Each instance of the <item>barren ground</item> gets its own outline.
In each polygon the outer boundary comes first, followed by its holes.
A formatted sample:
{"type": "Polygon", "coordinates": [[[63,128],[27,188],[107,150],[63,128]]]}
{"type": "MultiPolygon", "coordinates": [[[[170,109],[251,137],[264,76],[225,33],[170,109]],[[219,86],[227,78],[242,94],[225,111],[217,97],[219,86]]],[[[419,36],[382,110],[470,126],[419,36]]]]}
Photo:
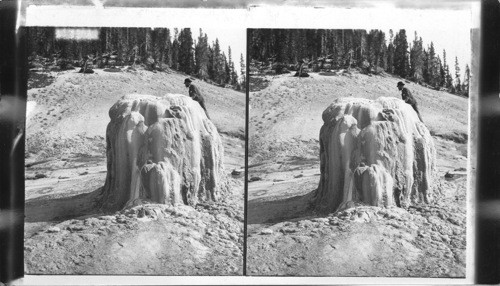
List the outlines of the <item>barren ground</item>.
{"type": "Polygon", "coordinates": [[[247,273],[251,275],[357,276],[438,277],[464,277],[466,256],[466,189],[468,100],[445,92],[436,91],[411,83],[406,84],[417,100],[423,119],[435,140],[437,152],[437,178],[434,188],[437,194],[434,204],[410,207],[409,209],[368,207],[360,206],[334,214],[320,215],[310,209],[310,199],[319,182],[319,131],[322,124],[321,113],[338,97],[360,97],[374,99],[380,96],[401,96],[395,85],[400,79],[388,75],[370,76],[357,73],[330,76],[312,73],[310,78],[295,78],[290,74],[274,76],[250,76],[250,106],[248,212],[247,273]]]}
{"type": "Polygon", "coordinates": [[[167,275],[242,275],[243,211],[243,177],[230,177],[231,170],[243,168],[244,162],[245,95],[230,89],[221,88],[202,82],[196,81],[206,99],[207,108],[223,139],[225,166],[232,192],[224,201],[214,204],[171,208],[160,205],[145,205],[115,213],[105,213],[99,209],[97,202],[106,177],[105,134],[106,127],[109,122],[108,109],[122,96],[129,93],[149,94],[159,96],[168,93],[188,94],[182,82],[186,76],[178,73],[152,72],[141,70],[130,72],[106,72],[98,69],[95,74],[78,74],[76,70],[57,72],[42,71],[30,73],[28,101],[36,102],[27,122],[25,248],[26,274],[144,274],[167,275]]]}

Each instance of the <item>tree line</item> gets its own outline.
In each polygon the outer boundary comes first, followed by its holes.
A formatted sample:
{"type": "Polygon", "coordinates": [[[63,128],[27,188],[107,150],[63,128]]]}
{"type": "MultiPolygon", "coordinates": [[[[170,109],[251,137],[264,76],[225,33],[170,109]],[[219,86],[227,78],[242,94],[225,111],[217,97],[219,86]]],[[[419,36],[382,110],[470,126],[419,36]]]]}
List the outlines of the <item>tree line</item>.
{"type": "Polygon", "coordinates": [[[190,28],[177,29],[159,28],[100,28],[99,39],[83,41],[60,39],[56,38],[56,31],[54,27],[31,27],[27,29],[28,45],[28,55],[36,55],[46,58],[60,58],[72,61],[84,61],[90,54],[93,58],[111,54],[115,56],[117,65],[145,64],[151,66],[158,70],[173,69],[187,74],[194,77],[220,85],[230,85],[238,90],[245,89],[245,65],[242,53],[239,60],[240,76],[238,76],[230,45],[226,54],[221,48],[218,39],[209,44],[207,34],[200,29],[198,37],[194,39],[190,28]]]}
{"type": "Polygon", "coordinates": [[[384,71],[435,89],[445,89],[449,92],[468,96],[470,75],[470,70],[467,64],[462,78],[458,58],[455,59],[453,72],[447,62],[446,51],[442,51],[442,58],[435,50],[433,42],[424,48],[422,38],[415,33],[413,41],[408,41],[406,31],[402,29],[395,33],[390,29],[388,37],[382,30],[337,30],[315,29],[250,29],[249,51],[251,59],[263,62],[273,61],[288,64],[294,64],[301,60],[313,62],[327,58],[331,61],[333,69],[356,67],[375,73],[384,71]]]}

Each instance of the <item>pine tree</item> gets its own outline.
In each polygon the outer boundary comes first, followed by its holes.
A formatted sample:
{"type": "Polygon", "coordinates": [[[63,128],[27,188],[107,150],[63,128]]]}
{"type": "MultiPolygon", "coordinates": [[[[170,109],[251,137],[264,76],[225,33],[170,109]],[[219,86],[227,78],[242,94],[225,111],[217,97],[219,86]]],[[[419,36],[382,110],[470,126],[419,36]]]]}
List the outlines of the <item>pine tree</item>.
{"type": "Polygon", "coordinates": [[[151,57],[152,61],[153,60],[154,63],[155,59],[154,49],[153,42],[154,44],[153,34],[153,30],[147,27],[145,37],[146,37],[145,46],[145,59],[147,63],[151,57]]]}
{"type": "Polygon", "coordinates": [[[440,82],[439,77],[439,70],[438,66],[434,46],[432,41],[429,48],[428,56],[428,60],[429,84],[434,87],[438,87],[440,82]]]}
{"type": "Polygon", "coordinates": [[[283,29],[279,29],[274,31],[274,40],[273,51],[272,55],[275,59],[276,62],[283,62],[285,58],[284,56],[284,52],[285,48],[284,46],[286,39],[286,31],[283,29]]]}
{"type": "Polygon", "coordinates": [[[130,28],[125,28],[124,34],[123,38],[124,36],[125,45],[123,51],[123,60],[125,64],[130,64],[131,54],[132,50],[131,41],[131,35],[130,28]]]}
{"type": "Polygon", "coordinates": [[[229,83],[230,81],[230,70],[229,65],[225,54],[223,51],[222,57],[223,73],[221,76],[223,80],[222,81],[223,84],[229,83]]]}
{"type": "Polygon", "coordinates": [[[294,31],[290,29],[288,29],[287,28],[284,42],[283,57],[283,61],[289,63],[294,62],[294,49],[292,45],[293,39],[294,31]]]}
{"type": "Polygon", "coordinates": [[[366,30],[354,30],[354,36],[353,34],[354,44],[354,63],[358,66],[362,66],[366,58],[367,51],[366,36],[367,35],[366,30]]]}
{"type": "Polygon", "coordinates": [[[123,63],[124,62],[126,58],[126,54],[128,53],[128,49],[126,41],[126,29],[124,28],[119,28],[117,31],[117,47],[116,49],[118,57],[118,61],[122,62],[123,63]]]}
{"type": "Polygon", "coordinates": [[[448,74],[447,77],[447,89],[450,91],[448,92],[455,93],[456,91],[453,81],[454,82],[453,78],[451,74],[448,74]]]}
{"type": "Polygon", "coordinates": [[[390,37],[389,42],[389,44],[387,50],[387,70],[388,72],[393,74],[394,72],[394,56],[395,48],[393,42],[393,37],[394,37],[392,29],[389,32],[390,37]]]}
{"type": "Polygon", "coordinates": [[[453,81],[449,71],[449,67],[447,63],[447,59],[446,52],[443,48],[443,60],[444,78],[444,87],[447,89],[451,90],[453,85],[453,81]]]}
{"type": "Polygon", "coordinates": [[[399,76],[405,78],[408,76],[409,69],[407,56],[408,50],[408,45],[406,35],[406,31],[403,29],[401,29],[398,34],[396,34],[394,41],[395,50],[394,53],[394,73],[399,76]]]}
{"type": "Polygon", "coordinates": [[[296,62],[301,59],[303,59],[307,57],[307,42],[306,31],[303,29],[297,31],[297,34],[294,40],[294,42],[293,46],[294,46],[296,51],[295,54],[294,58],[294,62],[296,62]]]}
{"type": "Polygon", "coordinates": [[[333,54],[334,63],[335,67],[339,68],[344,66],[344,57],[345,52],[343,38],[344,30],[336,30],[332,36],[332,40],[334,41],[333,54]]]}
{"type": "Polygon", "coordinates": [[[164,44],[164,48],[162,52],[163,54],[163,62],[168,66],[166,67],[171,67],[172,65],[172,45],[171,40],[170,31],[167,27],[164,32],[164,36],[163,38],[164,44]]]}
{"type": "Polygon", "coordinates": [[[215,60],[214,51],[212,46],[208,46],[208,64],[207,66],[208,76],[210,80],[215,81],[215,60]]]}
{"type": "Polygon", "coordinates": [[[320,54],[325,56],[329,53],[327,43],[327,31],[323,30],[320,30],[320,42],[321,40],[320,46],[321,50],[320,54]]]}
{"type": "Polygon", "coordinates": [[[42,47],[42,51],[44,55],[44,57],[48,57],[51,58],[55,51],[55,28],[49,28],[45,29],[41,28],[43,29],[41,35],[42,47]]]}
{"type": "Polygon", "coordinates": [[[244,54],[241,54],[240,61],[240,76],[241,80],[240,80],[242,88],[242,90],[245,90],[246,88],[246,68],[245,61],[243,55],[244,54]]]}
{"type": "Polygon", "coordinates": [[[423,57],[422,38],[418,38],[417,33],[416,31],[415,33],[415,40],[414,38],[413,44],[410,50],[410,77],[415,81],[419,83],[423,81],[423,69],[424,61],[423,57]]]}
{"type": "Polygon", "coordinates": [[[139,56],[142,60],[147,59],[147,48],[148,44],[147,41],[148,35],[147,37],[148,29],[149,28],[138,28],[137,38],[138,40],[138,52],[139,56]]]}
{"type": "Polygon", "coordinates": [[[111,38],[112,28],[106,28],[105,39],[104,45],[105,47],[104,51],[107,53],[108,53],[112,50],[111,43],[111,38]]]}
{"type": "Polygon", "coordinates": [[[251,36],[249,37],[251,38],[249,52],[253,60],[261,61],[262,59],[261,54],[262,46],[263,44],[261,40],[262,36],[260,35],[265,31],[262,29],[251,29],[249,32],[251,36]]]}
{"type": "Polygon", "coordinates": [[[231,47],[229,45],[228,50],[228,61],[230,77],[229,83],[233,86],[236,86],[238,81],[237,79],[237,75],[234,67],[234,63],[232,59],[231,47]]]}
{"type": "Polygon", "coordinates": [[[440,58],[439,55],[436,58],[436,81],[435,79],[436,87],[435,85],[436,89],[437,89],[442,86],[442,83],[444,80],[442,76],[441,70],[443,70],[443,66],[440,58]]]}
{"type": "Polygon", "coordinates": [[[430,84],[430,70],[429,55],[428,51],[425,48],[423,51],[423,69],[422,73],[423,77],[423,81],[427,84],[430,84]]]}
{"type": "Polygon", "coordinates": [[[446,77],[449,71],[448,68],[447,63],[446,52],[444,48],[443,51],[443,64],[444,76],[446,77]]]}
{"type": "Polygon", "coordinates": [[[234,67],[234,61],[231,66],[231,80],[230,84],[234,87],[238,85],[238,76],[236,71],[234,67]]]}
{"type": "Polygon", "coordinates": [[[179,52],[180,46],[178,38],[178,29],[176,28],[174,28],[174,39],[172,45],[172,63],[171,67],[176,70],[179,70],[179,52]]]}
{"type": "Polygon", "coordinates": [[[99,38],[99,45],[98,49],[100,53],[102,53],[106,52],[106,42],[108,30],[108,28],[104,27],[100,29],[99,38]]]}
{"type": "MultiPolygon", "coordinates": [[[[440,79],[439,86],[445,88],[446,88],[446,62],[447,61],[443,60],[443,64],[440,65],[439,73],[440,75],[440,79]]],[[[439,58],[440,64],[441,62],[439,58]]]]}
{"type": "Polygon", "coordinates": [[[382,67],[385,71],[387,63],[386,57],[387,55],[387,51],[385,43],[386,42],[385,37],[385,33],[381,31],[378,31],[375,42],[375,62],[376,67],[382,67]]]}
{"type": "Polygon", "coordinates": [[[376,45],[378,31],[376,30],[370,30],[366,37],[366,55],[365,57],[370,66],[374,67],[378,65],[376,57],[377,43],[376,45]]]}
{"type": "Polygon", "coordinates": [[[191,32],[190,28],[185,28],[180,31],[179,37],[179,70],[188,74],[192,74],[194,70],[194,60],[193,45],[193,41],[191,32]]]}
{"type": "Polygon", "coordinates": [[[228,56],[227,61],[228,59],[228,64],[229,74],[231,71],[232,65],[231,61],[232,63],[232,57],[231,48],[232,47],[228,46],[228,56]]]}
{"type": "Polygon", "coordinates": [[[130,52],[130,58],[133,64],[135,64],[136,58],[137,57],[139,57],[138,53],[139,49],[138,29],[139,28],[130,28],[129,34],[130,52]]]}
{"type": "Polygon", "coordinates": [[[224,66],[222,61],[222,57],[219,42],[217,37],[216,40],[213,46],[213,80],[217,83],[221,85],[224,79],[224,66]]]}
{"type": "Polygon", "coordinates": [[[466,65],[464,74],[463,89],[462,87],[463,94],[469,97],[470,83],[470,69],[467,63],[466,65]]]}
{"type": "Polygon", "coordinates": [[[195,74],[201,79],[205,80],[209,77],[208,68],[209,57],[208,52],[208,39],[206,34],[203,34],[202,29],[200,29],[200,35],[196,44],[195,49],[195,74]]]}
{"type": "Polygon", "coordinates": [[[460,94],[462,91],[462,89],[460,77],[460,69],[458,59],[459,58],[455,57],[455,89],[457,94],[460,94]]]}

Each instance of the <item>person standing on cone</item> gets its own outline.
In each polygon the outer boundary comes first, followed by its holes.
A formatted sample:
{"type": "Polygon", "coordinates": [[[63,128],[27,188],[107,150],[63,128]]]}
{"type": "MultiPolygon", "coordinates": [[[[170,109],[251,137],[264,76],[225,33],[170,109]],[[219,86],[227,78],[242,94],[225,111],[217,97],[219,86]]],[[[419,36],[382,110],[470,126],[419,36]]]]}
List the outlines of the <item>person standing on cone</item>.
{"type": "Polygon", "coordinates": [[[417,107],[417,102],[413,96],[412,95],[408,88],[404,87],[404,83],[400,81],[400,82],[396,83],[398,88],[401,92],[402,99],[408,104],[411,105],[417,114],[421,122],[423,122],[423,121],[417,107]]]}
{"type": "Polygon", "coordinates": [[[199,90],[194,84],[193,86],[191,79],[187,78],[186,78],[184,82],[185,86],[189,89],[189,96],[194,100],[198,102],[205,112],[206,116],[210,119],[210,118],[206,109],[204,99],[199,90]]]}

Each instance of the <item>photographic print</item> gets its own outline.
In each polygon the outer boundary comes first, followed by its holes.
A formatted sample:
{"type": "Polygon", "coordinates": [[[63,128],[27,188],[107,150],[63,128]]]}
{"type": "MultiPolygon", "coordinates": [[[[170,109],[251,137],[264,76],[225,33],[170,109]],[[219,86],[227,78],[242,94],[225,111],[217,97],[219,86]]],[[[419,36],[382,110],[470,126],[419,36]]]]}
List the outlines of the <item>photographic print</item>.
{"type": "Polygon", "coordinates": [[[287,276],[422,277],[457,278],[466,276],[466,254],[468,110],[468,97],[470,74],[470,27],[446,25],[444,20],[438,27],[430,28],[428,23],[422,23],[422,29],[250,29],[248,38],[249,68],[249,130],[247,270],[248,275],[287,276]]]}
{"type": "Polygon", "coordinates": [[[26,27],[29,72],[26,135],[26,153],[25,242],[24,250],[26,274],[186,275],[243,275],[243,251],[244,191],[243,170],[245,159],[245,93],[241,67],[245,65],[245,30],[189,27],[157,28],[116,27],[87,28],[26,27]]]}

